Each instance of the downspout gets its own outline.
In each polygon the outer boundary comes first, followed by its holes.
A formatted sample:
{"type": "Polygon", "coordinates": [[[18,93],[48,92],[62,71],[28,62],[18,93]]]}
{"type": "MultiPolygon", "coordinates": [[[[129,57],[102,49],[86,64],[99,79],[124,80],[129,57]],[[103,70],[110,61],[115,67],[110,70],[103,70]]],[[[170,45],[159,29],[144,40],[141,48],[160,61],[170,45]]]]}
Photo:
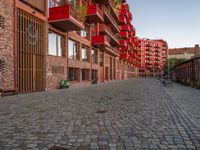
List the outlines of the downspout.
{"type": "Polygon", "coordinates": [[[13,4],[14,6],[13,10],[14,22],[14,29],[13,33],[14,35],[13,48],[13,52],[14,62],[13,60],[14,66],[14,89],[16,90],[17,89],[16,80],[16,0],[13,0],[13,4]]]}

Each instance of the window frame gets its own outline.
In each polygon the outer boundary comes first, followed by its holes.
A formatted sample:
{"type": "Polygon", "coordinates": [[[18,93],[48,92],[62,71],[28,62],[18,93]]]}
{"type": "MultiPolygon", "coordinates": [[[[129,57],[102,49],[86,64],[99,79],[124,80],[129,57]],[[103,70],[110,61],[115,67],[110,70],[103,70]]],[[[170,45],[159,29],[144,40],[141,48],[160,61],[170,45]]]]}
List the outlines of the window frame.
{"type": "Polygon", "coordinates": [[[64,37],[60,34],[57,33],[53,31],[49,31],[48,36],[48,55],[52,56],[61,57],[65,57],[64,52],[64,44],[63,40],[64,42],[64,37]],[[55,47],[53,47],[57,49],[54,49],[55,54],[51,53],[49,52],[51,52],[50,41],[50,34],[53,34],[55,36],[56,40],[57,41],[53,41],[56,42],[55,45],[55,47]],[[59,39],[60,37],[60,41],[59,43],[59,39]]]}
{"type": "Polygon", "coordinates": [[[67,55],[68,59],[73,60],[79,61],[80,59],[80,43],[74,40],[70,39],[67,40],[68,44],[68,57],[67,55]],[[69,54],[70,49],[69,46],[69,42],[72,42],[73,44],[73,50],[72,49],[73,56],[72,54],[73,58],[70,58],[69,56],[70,52],[69,54]],[[74,46],[75,44],[78,46],[74,46]],[[74,48],[75,47],[77,47],[77,49],[74,48]]]}

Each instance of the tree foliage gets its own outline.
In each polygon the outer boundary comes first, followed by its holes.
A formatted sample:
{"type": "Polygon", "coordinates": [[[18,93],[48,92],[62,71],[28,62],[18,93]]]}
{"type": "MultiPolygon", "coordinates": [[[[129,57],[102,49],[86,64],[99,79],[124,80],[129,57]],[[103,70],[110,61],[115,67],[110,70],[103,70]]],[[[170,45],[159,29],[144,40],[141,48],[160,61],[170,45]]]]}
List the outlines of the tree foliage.
{"type": "MultiPolygon", "coordinates": [[[[177,59],[179,58],[170,58],[168,59],[169,61],[169,69],[172,70],[173,70],[175,66],[187,60],[188,59],[182,58],[177,59]]],[[[164,67],[164,71],[167,72],[168,72],[168,63],[167,61],[164,67]]]]}

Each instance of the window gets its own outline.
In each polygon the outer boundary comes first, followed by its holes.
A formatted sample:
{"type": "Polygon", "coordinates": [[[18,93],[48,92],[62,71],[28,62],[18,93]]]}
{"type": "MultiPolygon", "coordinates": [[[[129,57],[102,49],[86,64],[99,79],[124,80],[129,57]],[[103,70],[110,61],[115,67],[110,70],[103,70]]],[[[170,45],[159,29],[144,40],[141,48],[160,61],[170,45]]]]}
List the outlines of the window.
{"type": "Polygon", "coordinates": [[[59,56],[61,57],[62,55],[62,51],[63,43],[62,45],[63,41],[62,43],[63,39],[62,41],[62,36],[59,35],[55,33],[51,32],[49,34],[49,53],[50,55],[59,56]]]}
{"type": "Polygon", "coordinates": [[[85,81],[89,81],[90,79],[90,70],[88,69],[82,69],[82,80],[85,81]]]}
{"type": "Polygon", "coordinates": [[[92,80],[98,80],[98,70],[92,70],[92,80]]]}
{"type": "Polygon", "coordinates": [[[77,42],[70,40],[68,40],[68,58],[74,60],[79,60],[79,44],[77,42]]]}
{"type": "Polygon", "coordinates": [[[89,48],[83,45],[82,48],[81,52],[82,50],[82,56],[81,54],[82,60],[82,61],[87,62],[89,62],[89,55],[90,57],[89,52],[89,48]]]}
{"type": "Polygon", "coordinates": [[[76,0],[65,0],[67,1],[63,0],[50,0],[48,1],[49,5],[48,3],[49,8],[53,7],[62,6],[66,4],[73,5],[71,6],[76,7],[78,3],[78,1],[76,0]]]}
{"type": "Polygon", "coordinates": [[[100,66],[103,66],[104,60],[104,55],[102,54],[100,54],[100,66]]]}
{"type": "Polygon", "coordinates": [[[69,81],[78,81],[79,79],[79,69],[77,68],[69,68],[69,81]]]}
{"type": "Polygon", "coordinates": [[[94,64],[98,64],[98,52],[96,50],[92,49],[92,55],[91,53],[92,57],[92,63],[94,64]]]}
{"type": "Polygon", "coordinates": [[[85,24],[85,28],[86,29],[82,30],[81,29],[80,36],[85,38],[89,40],[90,38],[90,26],[86,25],[85,24]]]}

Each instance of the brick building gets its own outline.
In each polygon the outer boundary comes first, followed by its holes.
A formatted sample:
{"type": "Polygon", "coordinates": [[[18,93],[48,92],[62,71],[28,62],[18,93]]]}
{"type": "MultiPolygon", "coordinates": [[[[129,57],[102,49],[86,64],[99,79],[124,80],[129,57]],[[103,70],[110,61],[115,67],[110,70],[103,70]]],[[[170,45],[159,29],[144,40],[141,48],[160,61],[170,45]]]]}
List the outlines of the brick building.
{"type": "Polygon", "coordinates": [[[138,55],[140,62],[140,76],[143,77],[156,76],[162,74],[162,72],[167,61],[167,54],[168,46],[166,42],[166,41],[159,39],[161,40],[157,40],[143,39],[138,38],[138,55]]]}
{"type": "MultiPolygon", "coordinates": [[[[121,2],[110,0],[0,0],[0,90],[17,89],[19,93],[33,92],[58,88],[60,79],[67,79],[73,84],[90,84],[92,80],[98,80],[98,82],[127,79],[139,76],[139,68],[141,68],[140,61],[144,58],[139,54],[138,43],[138,38],[135,36],[136,32],[134,27],[131,23],[132,18],[132,14],[129,10],[129,7],[125,0],[121,2]]],[[[148,63],[144,62],[144,67],[149,69],[148,63]]]]}
{"type": "Polygon", "coordinates": [[[174,80],[181,83],[188,85],[190,85],[200,87],[200,57],[197,57],[193,58],[177,65],[175,67],[173,73],[173,80],[174,80]]]}
{"type": "Polygon", "coordinates": [[[195,54],[198,55],[200,55],[200,48],[195,49],[195,47],[185,47],[183,48],[179,48],[169,49],[169,58],[178,58],[178,59],[182,58],[184,59],[188,59],[188,60],[195,56],[195,54]]]}

